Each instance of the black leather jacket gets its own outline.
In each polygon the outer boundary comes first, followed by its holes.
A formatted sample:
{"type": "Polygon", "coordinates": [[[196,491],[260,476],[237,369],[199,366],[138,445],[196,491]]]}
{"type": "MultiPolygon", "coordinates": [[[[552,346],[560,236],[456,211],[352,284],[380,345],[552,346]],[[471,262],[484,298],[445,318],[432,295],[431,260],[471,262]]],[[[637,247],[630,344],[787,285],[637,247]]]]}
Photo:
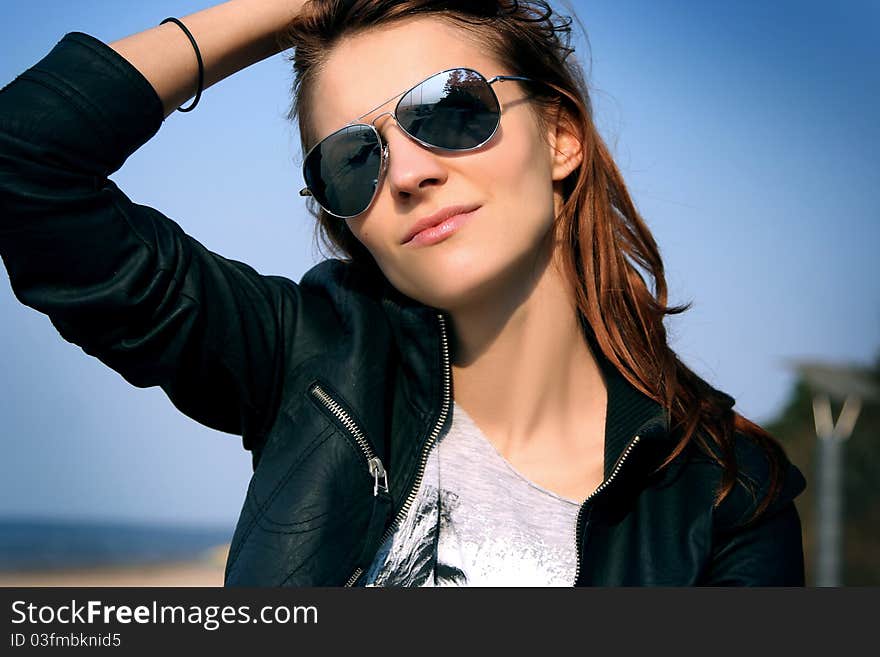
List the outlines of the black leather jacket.
{"type": "MultiPolygon", "coordinates": [[[[297,284],[287,278],[261,275],[245,264],[211,253],[158,210],[131,202],[108,177],[163,125],[161,101],[147,80],[111,48],[87,34],[72,31],[41,60],[0,91],[0,250],[17,299],[48,315],[62,336],[117,371],[136,387],[160,386],[179,410],[211,428],[239,435],[252,455],[254,470],[233,538],[224,580],[227,586],[310,586],[355,584],[382,541],[412,504],[430,446],[449,430],[453,396],[447,314],[401,295],[383,278],[333,258],[311,268],[297,284]]],[[[800,521],[792,501],[806,486],[799,470],[789,464],[783,492],[760,522],[743,529],[737,525],[756,505],[743,484],[716,509],[711,504],[721,469],[692,447],[659,474],[650,473],[675,444],[662,407],[630,385],[592,345],[605,376],[608,393],[604,483],[583,503],[573,540],[578,548],[577,585],[801,585],[804,579],[800,521]]],[[[766,463],[758,450],[740,435],[736,448],[743,477],[764,488],[766,463]]]]}

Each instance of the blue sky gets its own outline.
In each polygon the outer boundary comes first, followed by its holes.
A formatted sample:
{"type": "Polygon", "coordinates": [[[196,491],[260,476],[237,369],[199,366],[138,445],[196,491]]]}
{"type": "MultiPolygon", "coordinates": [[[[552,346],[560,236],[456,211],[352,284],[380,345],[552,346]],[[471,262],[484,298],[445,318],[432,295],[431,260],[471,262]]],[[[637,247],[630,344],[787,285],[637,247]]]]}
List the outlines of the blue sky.
{"type": "MultiPolygon", "coordinates": [[[[695,302],[691,311],[667,320],[671,343],[684,361],[715,386],[736,397],[738,411],[759,422],[771,419],[785,401],[793,379],[785,360],[799,357],[868,364],[880,353],[880,285],[876,254],[880,245],[880,122],[876,121],[880,90],[880,4],[870,0],[849,0],[845,3],[792,2],[598,1],[571,3],[588,32],[591,58],[580,35],[574,44],[590,79],[598,123],[662,252],[672,303],[695,302]]],[[[139,390],[59,336],[47,318],[14,299],[4,269],[0,279],[0,414],[5,456],[0,462],[0,514],[231,524],[237,518],[251,472],[250,459],[237,437],[207,429],[177,412],[159,389],[139,390]]],[[[171,114],[157,136],[136,152],[112,179],[135,201],[160,209],[212,250],[248,263],[263,273],[298,278],[320,258],[301,196],[297,131],[285,121],[292,75],[281,54],[239,72],[205,91],[196,112],[171,114]]],[[[193,1],[30,0],[4,3],[0,25],[0,87],[40,59],[68,31],[82,31],[108,42],[215,4],[193,1]]]]}

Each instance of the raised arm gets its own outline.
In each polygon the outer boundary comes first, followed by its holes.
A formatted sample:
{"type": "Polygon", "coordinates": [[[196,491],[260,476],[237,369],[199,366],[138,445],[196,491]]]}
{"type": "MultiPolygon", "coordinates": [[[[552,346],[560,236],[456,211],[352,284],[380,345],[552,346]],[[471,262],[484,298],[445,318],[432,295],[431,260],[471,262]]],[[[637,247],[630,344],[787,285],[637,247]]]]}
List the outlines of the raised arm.
{"type": "MultiPolygon", "coordinates": [[[[183,17],[178,17],[187,27],[198,44],[204,64],[204,88],[280,51],[276,38],[278,31],[297,15],[306,0],[232,0],[183,17]]],[[[166,23],[107,44],[128,60],[150,83],[162,101],[163,116],[167,116],[196,93],[198,65],[191,43],[179,26],[173,23],[166,23]]]]}
{"type": "MultiPolygon", "coordinates": [[[[177,25],[165,24],[114,43],[112,47],[85,33],[68,32],[45,57],[0,90],[0,255],[8,272],[14,294],[23,303],[47,315],[63,337],[114,369],[136,387],[161,386],[177,408],[204,425],[244,437],[245,448],[258,450],[277,413],[285,374],[325,343],[316,334],[320,317],[326,320],[331,308],[323,296],[305,293],[295,282],[282,277],[260,275],[249,266],[212,253],[159,210],[132,201],[108,177],[160,129],[167,111],[194,94],[195,56],[191,44],[177,25]]],[[[200,41],[208,73],[206,85],[273,52],[274,31],[283,25],[298,2],[269,0],[235,0],[182,19],[200,41]]],[[[322,339],[333,323],[321,322],[322,339]]]]}

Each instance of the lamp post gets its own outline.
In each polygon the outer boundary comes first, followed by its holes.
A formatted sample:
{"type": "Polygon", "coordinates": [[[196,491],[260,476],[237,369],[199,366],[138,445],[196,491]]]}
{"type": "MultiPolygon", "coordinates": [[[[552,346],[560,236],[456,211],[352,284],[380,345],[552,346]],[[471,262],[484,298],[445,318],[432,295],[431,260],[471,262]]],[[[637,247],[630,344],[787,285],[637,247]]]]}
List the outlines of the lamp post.
{"type": "Polygon", "coordinates": [[[880,398],[880,389],[875,385],[867,368],[847,365],[800,361],[791,364],[813,392],[813,415],[818,444],[817,474],[817,549],[815,585],[822,587],[842,586],[841,570],[843,499],[843,445],[852,433],[860,412],[863,400],[876,401],[880,398]],[[844,402],[836,423],[832,418],[831,399],[844,402]]]}

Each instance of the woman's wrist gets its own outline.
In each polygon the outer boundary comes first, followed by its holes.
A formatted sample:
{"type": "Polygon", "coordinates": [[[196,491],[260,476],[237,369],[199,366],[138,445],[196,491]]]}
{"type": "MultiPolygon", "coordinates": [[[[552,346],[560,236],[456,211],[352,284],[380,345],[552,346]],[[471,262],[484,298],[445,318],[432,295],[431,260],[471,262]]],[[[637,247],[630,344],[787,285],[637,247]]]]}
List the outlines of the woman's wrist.
{"type": "MultiPolygon", "coordinates": [[[[204,89],[237,72],[280,51],[277,35],[296,15],[306,0],[230,0],[192,14],[177,17],[185,24],[197,42],[204,66],[204,89]]],[[[140,71],[151,84],[161,99],[166,117],[195,94],[198,87],[198,62],[191,42],[179,26],[171,22],[158,25],[162,17],[157,17],[156,26],[108,44],[140,71]]]]}

